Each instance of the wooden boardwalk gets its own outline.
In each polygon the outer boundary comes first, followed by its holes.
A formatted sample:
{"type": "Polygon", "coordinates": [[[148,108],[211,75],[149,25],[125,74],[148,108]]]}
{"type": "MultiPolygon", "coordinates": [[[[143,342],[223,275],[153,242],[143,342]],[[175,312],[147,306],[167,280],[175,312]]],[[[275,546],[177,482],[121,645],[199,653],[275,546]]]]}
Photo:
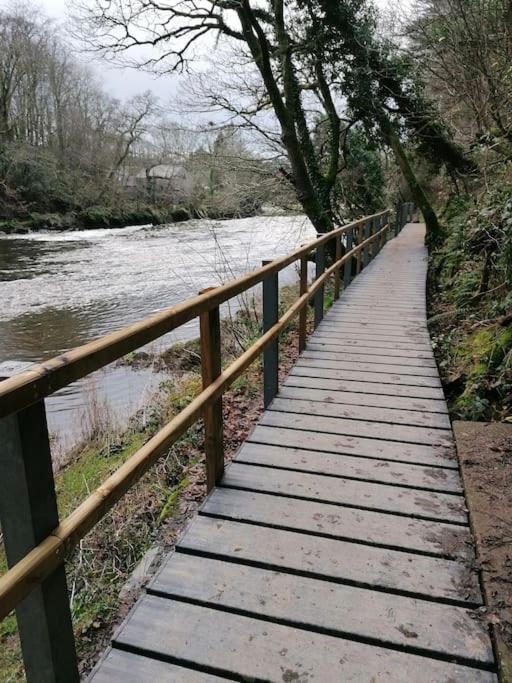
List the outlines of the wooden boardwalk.
{"type": "Polygon", "coordinates": [[[191,683],[226,679],[310,683],[358,681],[450,682],[497,681],[493,653],[487,628],[478,609],[482,600],[477,574],[472,570],[473,547],[446,406],[426,326],[425,299],[426,255],[421,224],[409,224],[368,266],[324,317],[279,393],[225,473],[221,486],[213,490],[176,548],[116,634],[112,646],[92,676],[93,683],[112,681],[177,681],[191,683]]]}

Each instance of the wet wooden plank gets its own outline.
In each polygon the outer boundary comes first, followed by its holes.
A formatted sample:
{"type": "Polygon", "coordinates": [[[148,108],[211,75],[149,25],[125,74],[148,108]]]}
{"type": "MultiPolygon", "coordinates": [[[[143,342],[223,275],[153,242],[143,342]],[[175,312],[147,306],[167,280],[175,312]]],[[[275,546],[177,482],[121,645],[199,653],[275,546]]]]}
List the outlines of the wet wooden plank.
{"type": "Polygon", "coordinates": [[[459,523],[468,523],[463,496],[365,481],[278,469],[234,462],[228,468],[222,482],[224,486],[298,497],[317,501],[413,516],[419,518],[459,523]]]}
{"type": "Polygon", "coordinates": [[[307,362],[299,358],[293,370],[293,374],[301,374],[307,376],[323,377],[345,381],[355,381],[384,384],[388,386],[395,385],[402,385],[414,387],[423,387],[436,388],[440,393],[441,389],[440,380],[436,377],[423,377],[402,375],[398,373],[392,374],[373,372],[359,372],[355,370],[337,370],[318,366],[314,361],[307,362]]]}
{"type": "Polygon", "coordinates": [[[337,453],[416,464],[457,468],[455,453],[450,449],[414,444],[403,444],[359,437],[353,437],[335,434],[330,434],[259,424],[248,437],[247,441],[251,442],[302,448],[324,452],[337,453]]]}
{"type": "Polygon", "coordinates": [[[372,641],[376,644],[402,648],[426,655],[434,654],[449,658],[458,658],[476,665],[493,662],[492,648],[485,625],[474,618],[469,610],[457,606],[437,604],[412,598],[387,594],[259,568],[224,562],[219,560],[176,553],[168,559],[149,587],[149,592],[199,602],[207,606],[233,610],[257,617],[270,618],[299,628],[304,626],[342,637],[355,637],[372,641]]]}
{"type": "Polygon", "coordinates": [[[433,357],[428,355],[424,356],[420,353],[416,357],[412,357],[412,355],[396,356],[396,354],[375,353],[371,354],[358,352],[348,349],[327,348],[323,345],[312,343],[310,342],[305,350],[301,355],[304,357],[321,358],[334,361],[392,365],[402,367],[412,366],[419,368],[431,368],[437,370],[437,366],[433,357]]]}
{"type": "Polygon", "coordinates": [[[342,332],[333,334],[326,333],[321,334],[317,332],[311,338],[310,343],[318,343],[333,344],[347,346],[354,346],[358,348],[374,348],[382,350],[393,349],[398,351],[421,352],[432,353],[432,348],[429,342],[416,343],[409,341],[395,341],[370,338],[372,337],[358,335],[357,332],[349,334],[346,330],[342,332]]]}
{"type": "MultiPolygon", "coordinates": [[[[327,417],[322,414],[328,412],[336,413],[339,407],[335,405],[276,398],[268,411],[261,417],[260,424],[270,426],[274,426],[319,432],[326,434],[339,434],[345,436],[351,436],[398,442],[407,446],[411,444],[421,444],[441,449],[445,447],[449,449],[453,448],[453,438],[450,431],[395,424],[379,423],[367,421],[347,419],[332,416],[327,417]]],[[[378,441],[375,446],[379,446],[378,441]]]]}
{"type": "Polygon", "coordinates": [[[368,400],[368,395],[364,395],[346,392],[339,392],[322,389],[306,388],[290,386],[286,384],[280,390],[277,398],[301,400],[309,403],[313,401],[320,403],[320,410],[329,410],[336,405],[338,409],[337,416],[348,418],[435,428],[449,430],[451,426],[449,417],[446,413],[438,412],[430,412],[410,408],[411,400],[398,397],[376,397],[371,395],[372,400],[368,400]]]}
{"type": "Polygon", "coordinates": [[[287,448],[283,446],[265,445],[246,442],[241,447],[236,456],[236,462],[285,468],[319,474],[326,474],[335,477],[345,477],[367,481],[395,484],[444,492],[459,493],[463,490],[458,470],[436,467],[429,467],[421,465],[413,465],[347,455],[324,453],[297,448],[287,448]]]}
{"type": "Polygon", "coordinates": [[[351,381],[338,380],[327,377],[318,377],[305,374],[304,369],[299,373],[291,372],[285,381],[285,385],[328,389],[330,391],[338,391],[359,394],[363,397],[369,395],[393,398],[403,398],[409,400],[411,409],[425,410],[429,408],[438,411],[447,412],[442,389],[415,386],[382,384],[373,382],[351,381]]]}
{"type": "Polygon", "coordinates": [[[153,681],[157,683],[219,683],[227,679],[155,659],[151,657],[115,649],[110,649],[101,663],[99,668],[88,678],[89,683],[112,683],[118,681],[124,683],[140,683],[144,681],[153,681]]]}
{"type": "Polygon", "coordinates": [[[366,359],[362,360],[349,360],[335,354],[331,357],[327,354],[315,351],[311,349],[303,352],[300,356],[301,364],[317,367],[323,367],[341,370],[352,370],[360,372],[374,372],[392,374],[400,373],[402,375],[412,376],[433,377],[438,378],[438,371],[436,367],[408,365],[397,363],[375,362],[370,362],[366,359]]]}
{"type": "Polygon", "coordinates": [[[438,681],[489,683],[497,680],[494,674],[463,666],[369,645],[331,636],[309,632],[296,628],[155,596],[146,596],[140,602],[118,635],[117,641],[123,648],[138,648],[153,652],[160,658],[171,658],[200,667],[207,667],[216,672],[225,672],[239,679],[305,682],[314,679],[320,681],[338,680],[360,683],[362,675],[365,680],[424,683],[438,681]]]}
{"type": "Polygon", "coordinates": [[[366,544],[405,550],[418,553],[442,556],[451,559],[456,558],[473,559],[472,543],[469,528],[465,526],[398,516],[369,510],[342,508],[335,505],[241,490],[219,488],[212,492],[203,505],[202,513],[261,525],[327,536],[343,540],[362,542],[366,544]]]}
{"type": "Polygon", "coordinates": [[[335,334],[352,333],[358,335],[360,339],[370,338],[393,341],[398,340],[420,343],[429,344],[430,340],[428,336],[425,332],[409,328],[402,327],[396,330],[392,330],[388,328],[380,328],[370,325],[361,325],[356,323],[348,324],[321,323],[317,328],[320,334],[335,334]]]}
{"type": "Polygon", "coordinates": [[[331,353],[341,354],[347,357],[354,356],[358,359],[363,360],[372,361],[373,357],[380,357],[385,358],[390,362],[396,362],[409,361],[413,363],[424,360],[435,367],[435,359],[432,351],[428,349],[421,350],[380,348],[380,347],[360,345],[357,348],[343,341],[339,342],[335,340],[333,342],[321,341],[314,335],[309,341],[307,345],[307,350],[312,350],[331,353]]]}
{"type": "Polygon", "coordinates": [[[476,574],[460,562],[436,557],[422,556],[416,554],[277,529],[272,529],[226,520],[199,516],[192,523],[178,546],[181,550],[239,562],[252,563],[282,571],[286,570],[314,577],[418,597],[465,605],[466,603],[481,604],[481,596],[476,574]]]}
{"type": "Polygon", "coordinates": [[[324,318],[323,324],[333,324],[341,327],[347,323],[359,325],[363,327],[368,326],[375,326],[393,329],[418,329],[425,333],[427,332],[427,328],[425,318],[421,315],[414,316],[408,315],[403,315],[396,313],[392,315],[384,313],[378,314],[369,311],[363,308],[364,312],[362,317],[360,312],[350,312],[345,310],[341,310],[336,312],[329,312],[324,318]]]}

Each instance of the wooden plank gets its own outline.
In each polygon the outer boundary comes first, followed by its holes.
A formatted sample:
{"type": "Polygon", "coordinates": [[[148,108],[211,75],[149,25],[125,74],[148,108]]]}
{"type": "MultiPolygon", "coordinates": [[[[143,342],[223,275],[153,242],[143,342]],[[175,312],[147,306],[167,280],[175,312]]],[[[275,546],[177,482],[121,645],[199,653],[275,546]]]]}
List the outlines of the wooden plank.
{"type": "Polygon", "coordinates": [[[400,409],[405,408],[410,410],[441,413],[448,413],[444,398],[422,398],[399,395],[391,395],[390,391],[386,394],[376,392],[371,394],[372,389],[368,390],[365,383],[350,382],[351,385],[356,385],[351,389],[345,390],[344,383],[326,378],[319,378],[290,375],[283,384],[283,388],[291,387],[313,389],[329,392],[334,397],[341,394],[343,400],[347,397],[345,402],[357,405],[380,406],[400,409]]]}
{"type": "Polygon", "coordinates": [[[417,488],[460,493],[462,489],[459,473],[452,469],[414,465],[336,454],[321,453],[309,450],[251,443],[245,442],[236,455],[236,462],[285,468],[336,477],[345,477],[367,481],[396,484],[417,488]]]}
{"type": "Polygon", "coordinates": [[[222,484],[224,486],[297,497],[341,505],[411,516],[419,518],[466,524],[467,518],[463,496],[449,493],[442,493],[372,482],[306,473],[251,465],[233,462],[226,471],[222,484]]]}
{"type": "Polygon", "coordinates": [[[460,562],[408,553],[277,529],[271,529],[232,521],[199,516],[191,525],[178,546],[180,550],[273,568],[277,570],[287,570],[318,578],[367,587],[377,588],[401,594],[460,604],[481,604],[481,596],[476,574],[460,562]]]}
{"type": "Polygon", "coordinates": [[[286,386],[297,386],[326,388],[332,391],[343,391],[357,393],[364,395],[379,395],[393,397],[404,397],[411,398],[411,408],[424,405],[424,400],[435,400],[436,404],[446,407],[442,390],[435,388],[388,384],[384,385],[375,382],[359,381],[347,381],[314,376],[310,373],[304,372],[304,367],[299,374],[292,370],[286,381],[286,386]]]}
{"type": "Polygon", "coordinates": [[[435,555],[447,558],[462,558],[473,561],[472,544],[469,527],[400,516],[368,510],[344,508],[335,505],[241,490],[219,488],[212,492],[203,505],[201,513],[215,516],[288,530],[305,532],[350,541],[356,541],[371,545],[406,550],[416,553],[435,555]]]}
{"type": "Polygon", "coordinates": [[[317,331],[311,339],[315,343],[327,343],[369,348],[386,349],[391,349],[414,352],[421,351],[432,352],[432,348],[430,343],[399,342],[365,337],[356,333],[348,334],[345,330],[342,334],[320,334],[317,331]]]}
{"type": "MultiPolygon", "coordinates": [[[[207,491],[211,490],[221,479],[224,469],[223,422],[222,397],[219,397],[214,403],[205,407],[203,416],[204,426],[204,441],[207,491]]],[[[219,306],[200,315],[200,340],[202,385],[204,390],[216,380],[222,371],[220,314],[219,306]]]]}
{"type": "Polygon", "coordinates": [[[115,649],[110,649],[98,667],[88,679],[89,683],[140,683],[144,681],[153,681],[157,683],[219,683],[227,679],[155,659],[151,657],[115,649]]]}
{"type": "Polygon", "coordinates": [[[456,458],[453,449],[413,444],[403,444],[388,441],[303,430],[279,427],[279,413],[273,413],[275,426],[260,424],[254,429],[247,440],[251,442],[302,448],[332,453],[336,453],[418,464],[457,468],[456,458]]]}
{"type": "Polygon", "coordinates": [[[369,364],[383,364],[401,367],[427,368],[437,370],[436,362],[432,356],[427,357],[407,355],[400,357],[383,352],[371,354],[357,353],[349,349],[327,348],[323,345],[315,344],[313,340],[313,343],[309,343],[307,347],[301,355],[304,357],[319,358],[333,361],[366,363],[369,364]]]}
{"type": "Polygon", "coordinates": [[[344,309],[337,311],[330,310],[329,314],[325,316],[324,322],[340,326],[346,323],[354,323],[362,326],[371,325],[400,329],[407,328],[420,328],[425,331],[427,330],[425,318],[422,314],[415,315],[407,314],[398,314],[390,315],[384,312],[378,313],[370,311],[364,307],[358,311],[348,311],[344,309]]]}
{"type": "Polygon", "coordinates": [[[413,363],[420,360],[424,360],[433,366],[435,363],[434,353],[430,350],[424,350],[384,348],[360,345],[354,349],[354,345],[348,344],[344,341],[337,342],[337,341],[330,342],[322,341],[315,335],[310,340],[307,347],[309,350],[313,350],[325,352],[343,354],[347,357],[354,356],[358,358],[371,360],[374,356],[391,359],[395,359],[399,362],[406,361],[413,363]]]}
{"type": "Polygon", "coordinates": [[[177,553],[168,559],[149,587],[148,592],[198,602],[211,607],[233,610],[257,617],[261,616],[300,628],[304,626],[342,637],[354,637],[371,641],[375,644],[410,650],[428,656],[433,653],[446,658],[454,658],[477,665],[493,662],[492,646],[484,623],[474,619],[471,611],[457,606],[437,604],[422,600],[372,591],[351,586],[335,585],[324,581],[206,558],[177,553]]]}
{"type": "Polygon", "coordinates": [[[356,370],[337,370],[334,368],[319,367],[314,361],[306,361],[299,358],[293,370],[293,374],[298,375],[311,376],[337,379],[345,381],[355,381],[384,384],[389,385],[402,385],[415,387],[434,388],[441,390],[441,384],[438,377],[424,377],[403,375],[399,373],[393,374],[374,372],[359,372],[356,370]]]}
{"type": "MultiPolygon", "coordinates": [[[[398,441],[405,443],[417,443],[453,447],[453,435],[450,430],[419,426],[412,426],[399,423],[394,423],[370,421],[355,417],[346,417],[342,406],[336,404],[276,397],[269,408],[270,411],[275,411],[289,414],[290,419],[279,425],[326,432],[398,441]],[[313,429],[316,422],[317,428],[313,429]]],[[[271,424],[263,418],[261,424],[271,424]]]]}
{"type": "Polygon", "coordinates": [[[417,409],[409,409],[411,400],[398,397],[376,397],[369,395],[377,401],[368,401],[368,395],[364,395],[346,392],[337,392],[324,389],[303,388],[285,385],[281,389],[277,398],[301,400],[308,402],[314,401],[330,406],[340,406],[338,416],[347,418],[427,427],[450,430],[451,426],[449,417],[446,413],[421,411],[417,409]]]}
{"type": "Polygon", "coordinates": [[[136,648],[154,653],[161,659],[171,659],[231,676],[238,680],[277,681],[295,681],[305,683],[313,677],[319,681],[339,680],[345,683],[358,683],[362,680],[399,683],[430,683],[434,681],[493,683],[497,680],[495,674],[477,669],[316,633],[227,612],[153,596],[147,596],[141,600],[117,637],[117,644],[126,649],[136,648]]]}
{"type": "Polygon", "coordinates": [[[356,370],[359,372],[380,372],[390,374],[396,374],[425,377],[434,377],[438,378],[438,370],[434,367],[404,365],[398,364],[380,363],[364,361],[353,361],[345,360],[341,357],[335,358],[324,358],[325,354],[309,350],[302,353],[300,357],[300,363],[312,367],[323,367],[340,370],[356,370]]]}
{"type": "Polygon", "coordinates": [[[349,323],[341,323],[337,324],[333,323],[323,322],[319,325],[317,329],[319,333],[329,332],[336,333],[346,331],[356,333],[362,338],[369,335],[376,336],[383,339],[388,339],[392,340],[397,339],[430,342],[430,338],[427,333],[414,327],[407,327],[401,326],[398,328],[386,328],[368,323],[363,324],[355,322],[349,323]]]}

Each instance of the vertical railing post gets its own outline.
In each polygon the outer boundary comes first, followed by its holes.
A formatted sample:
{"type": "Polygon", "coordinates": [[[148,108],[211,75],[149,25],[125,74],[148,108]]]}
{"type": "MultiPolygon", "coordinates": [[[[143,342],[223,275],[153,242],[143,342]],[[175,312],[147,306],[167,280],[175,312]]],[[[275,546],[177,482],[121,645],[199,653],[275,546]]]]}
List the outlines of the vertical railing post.
{"type": "MultiPolygon", "coordinates": [[[[363,263],[363,257],[362,250],[359,250],[356,255],[357,262],[356,263],[356,276],[361,272],[363,263]]],[[[363,240],[363,235],[364,225],[360,224],[358,227],[358,246],[363,240]]]]}
{"type": "MultiPolygon", "coordinates": [[[[352,265],[353,259],[352,257],[346,261],[343,268],[343,272],[344,290],[348,287],[351,281],[352,277],[352,265]]],[[[353,228],[346,232],[346,254],[352,249],[353,243],[353,228]]]]}
{"type": "MultiPolygon", "coordinates": [[[[306,348],[307,332],[307,318],[308,304],[301,309],[299,313],[299,352],[302,352],[306,348]]],[[[308,286],[308,264],[307,255],[303,255],[300,260],[299,292],[299,297],[306,293],[308,286]]]]}
{"type": "MultiPolygon", "coordinates": [[[[339,269],[335,272],[334,289],[334,300],[338,300],[340,296],[341,284],[341,269],[339,269]]],[[[342,245],[341,241],[342,237],[339,233],[335,238],[335,260],[336,262],[340,260],[342,256],[342,245]]]]}
{"type": "MultiPolygon", "coordinates": [[[[263,356],[264,406],[266,409],[278,392],[278,340],[277,338],[264,349],[263,356]]],[[[265,333],[277,323],[278,319],[279,290],[278,281],[278,273],[274,273],[264,277],[263,282],[263,332],[265,333]]],[[[264,260],[261,265],[266,265],[272,262],[264,260]]]]}
{"type": "Polygon", "coordinates": [[[395,219],[394,234],[395,238],[399,234],[400,230],[400,204],[398,203],[396,204],[395,213],[395,219]]]}
{"type": "MultiPolygon", "coordinates": [[[[59,524],[49,439],[44,402],[40,401],[33,405],[5,418],[0,421],[0,518],[8,566],[13,566],[38,544],[44,540],[59,524]]],[[[65,571],[62,564],[16,607],[16,616],[20,638],[26,678],[29,683],[78,682],[79,677],[65,571]]]]}
{"type": "MultiPolygon", "coordinates": [[[[324,312],[324,286],[322,285],[317,291],[314,296],[314,325],[315,329],[319,325],[323,318],[324,312]]],[[[317,279],[325,272],[325,243],[316,247],[315,260],[315,279],[317,279]]],[[[321,235],[317,236],[321,238],[321,235]]]]}
{"type": "MultiPolygon", "coordinates": [[[[363,240],[369,239],[373,223],[373,220],[367,220],[364,224],[363,240]]],[[[370,245],[367,245],[363,250],[363,268],[367,266],[369,261],[370,251],[370,245]]]]}
{"type": "MultiPolygon", "coordinates": [[[[383,248],[387,240],[387,237],[389,230],[384,231],[377,240],[378,250],[379,252],[383,248]]],[[[378,231],[382,230],[388,221],[388,215],[390,214],[386,213],[379,217],[378,227],[378,231]]]]}
{"type": "MultiPolygon", "coordinates": [[[[204,443],[206,466],[206,474],[207,492],[211,491],[214,486],[220,482],[224,471],[223,417],[222,410],[222,396],[213,403],[205,407],[203,415],[204,421],[204,443]]],[[[200,339],[202,379],[203,389],[207,388],[220,374],[222,370],[221,361],[221,344],[220,315],[219,306],[200,314],[200,339]]],[[[208,288],[199,293],[207,292],[215,288],[208,288]]]]}

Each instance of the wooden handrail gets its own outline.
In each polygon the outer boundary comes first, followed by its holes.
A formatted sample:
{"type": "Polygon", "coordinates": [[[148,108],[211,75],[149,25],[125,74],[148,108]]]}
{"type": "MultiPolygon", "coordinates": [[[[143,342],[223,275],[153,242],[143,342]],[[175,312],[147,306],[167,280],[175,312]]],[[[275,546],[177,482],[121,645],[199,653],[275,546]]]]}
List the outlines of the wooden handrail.
{"type": "Polygon", "coordinates": [[[267,275],[277,273],[330,240],[374,218],[388,214],[388,209],[360,219],[328,233],[291,253],[226,284],[194,297],[129,326],[69,351],[35,366],[13,377],[0,382],[0,419],[31,405],[79,379],[111,363],[158,338],[262,282],[267,275]]]}
{"type": "MultiPolygon", "coordinates": [[[[205,407],[213,405],[225,391],[256,359],[272,341],[276,339],[289,322],[302,310],[330,276],[337,273],[344,264],[375,241],[379,240],[390,226],[388,222],[381,229],[349,251],[324,271],[270,329],[205,388],[178,414],[122,465],[100,486],[91,494],[40,543],[0,578],[0,620],[6,616],[37,586],[62,564],[84,536],[109,512],[115,504],[145,473],[164,452],[197,420],[202,416],[205,407]]],[[[219,289],[229,289],[238,293],[241,280],[248,282],[247,288],[253,286],[256,275],[252,274],[234,282],[235,286],[229,284],[192,299],[193,311],[197,310],[196,299],[200,299],[202,312],[224,300],[225,293],[215,296],[219,289]]],[[[289,263],[290,256],[255,271],[259,279],[261,271],[266,274],[279,270],[274,264],[289,263]]],[[[308,245],[295,252],[299,258],[313,247],[308,245]]],[[[13,392],[25,390],[26,383],[14,384],[13,392]]],[[[316,241],[313,245],[326,242],[336,231],[316,241]]],[[[88,355],[78,356],[84,364],[88,355]]],[[[344,229],[357,226],[361,221],[357,221],[344,229]]],[[[380,216],[389,213],[385,211],[375,215],[380,216]]],[[[11,379],[1,383],[6,385],[11,379]]],[[[91,347],[87,345],[79,350],[91,347]]]]}

